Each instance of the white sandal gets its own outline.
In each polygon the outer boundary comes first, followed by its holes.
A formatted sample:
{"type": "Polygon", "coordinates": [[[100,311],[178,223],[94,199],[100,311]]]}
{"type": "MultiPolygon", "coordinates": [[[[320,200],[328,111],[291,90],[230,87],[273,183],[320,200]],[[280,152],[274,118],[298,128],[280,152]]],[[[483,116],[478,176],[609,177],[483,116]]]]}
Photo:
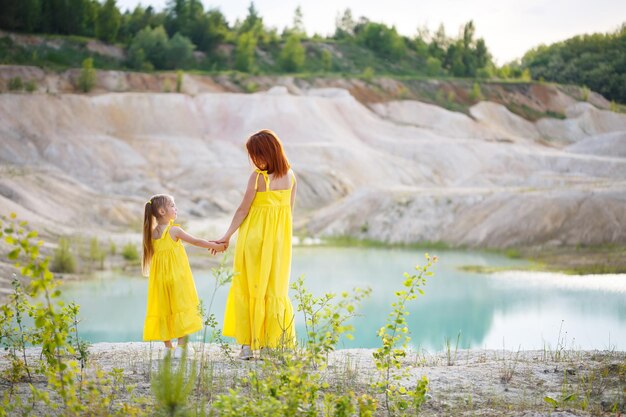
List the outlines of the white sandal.
{"type": "Polygon", "coordinates": [[[238,356],[238,359],[243,360],[249,360],[254,358],[254,356],[250,346],[246,345],[243,345],[241,350],[238,356]]]}

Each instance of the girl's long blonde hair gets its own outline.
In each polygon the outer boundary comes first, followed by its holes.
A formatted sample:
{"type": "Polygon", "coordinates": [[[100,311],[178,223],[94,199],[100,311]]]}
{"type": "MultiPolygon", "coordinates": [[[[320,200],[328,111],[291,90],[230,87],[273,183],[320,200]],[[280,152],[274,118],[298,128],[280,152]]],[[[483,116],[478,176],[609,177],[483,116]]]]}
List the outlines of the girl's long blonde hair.
{"type": "Polygon", "coordinates": [[[143,234],[143,246],[142,269],[143,276],[148,276],[149,274],[151,260],[154,253],[154,249],[152,241],[152,232],[155,226],[154,225],[155,220],[160,216],[159,209],[166,208],[167,204],[174,200],[171,196],[163,194],[158,194],[151,197],[145,204],[144,211],[143,234]]]}

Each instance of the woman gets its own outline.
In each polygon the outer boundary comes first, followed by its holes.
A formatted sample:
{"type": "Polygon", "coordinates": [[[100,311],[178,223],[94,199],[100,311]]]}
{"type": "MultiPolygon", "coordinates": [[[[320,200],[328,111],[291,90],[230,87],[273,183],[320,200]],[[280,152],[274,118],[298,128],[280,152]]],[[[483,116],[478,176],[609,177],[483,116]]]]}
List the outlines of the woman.
{"type": "Polygon", "coordinates": [[[235,338],[243,346],[238,358],[244,360],[253,359],[253,350],[265,347],[291,346],[295,339],[293,320],[293,309],[288,296],[291,262],[292,215],[296,192],[295,176],[286,157],[281,143],[275,133],[269,130],[262,130],[250,136],[246,144],[249,157],[256,169],[250,176],[243,199],[233,218],[229,229],[218,242],[227,244],[235,231],[239,228],[234,261],[234,275],[226,306],[223,335],[235,338]]]}

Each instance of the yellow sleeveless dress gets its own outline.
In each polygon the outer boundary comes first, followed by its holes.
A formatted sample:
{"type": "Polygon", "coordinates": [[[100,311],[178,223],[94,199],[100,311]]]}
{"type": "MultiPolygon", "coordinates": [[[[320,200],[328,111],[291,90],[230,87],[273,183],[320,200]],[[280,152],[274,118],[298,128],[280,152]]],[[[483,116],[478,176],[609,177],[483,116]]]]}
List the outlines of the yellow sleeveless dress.
{"type": "Polygon", "coordinates": [[[174,241],[169,232],[174,223],[171,221],[159,239],[153,239],[154,253],[151,261],[148,286],[147,309],[143,333],[143,341],[164,341],[185,336],[202,329],[203,324],[199,309],[199,301],[195,285],[185,249],[181,240],[174,241]]]}
{"type": "Polygon", "coordinates": [[[293,308],[288,296],[291,267],[291,251],[292,229],[291,194],[293,186],[286,190],[270,190],[270,180],[266,171],[257,170],[257,180],[262,174],[266,185],[266,191],[256,193],[249,212],[239,228],[234,260],[234,276],[226,304],[223,335],[235,338],[238,344],[250,345],[253,350],[264,347],[292,346],[295,340],[293,308]]]}

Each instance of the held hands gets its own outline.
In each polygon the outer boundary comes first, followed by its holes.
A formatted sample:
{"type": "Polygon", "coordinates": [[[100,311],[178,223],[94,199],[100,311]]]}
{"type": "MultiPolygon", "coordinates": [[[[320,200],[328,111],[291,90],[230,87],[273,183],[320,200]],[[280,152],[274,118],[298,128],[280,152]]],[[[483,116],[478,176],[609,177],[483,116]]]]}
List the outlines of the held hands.
{"type": "Polygon", "coordinates": [[[214,245],[214,247],[209,249],[212,255],[223,252],[228,248],[229,244],[229,237],[228,239],[226,236],[221,239],[217,240],[213,240],[209,241],[214,245]]]}
{"type": "Polygon", "coordinates": [[[217,240],[214,240],[210,242],[213,243],[222,247],[221,251],[216,249],[211,249],[211,253],[214,254],[225,251],[228,248],[229,244],[230,236],[224,235],[223,237],[217,240]]]}
{"type": "Polygon", "coordinates": [[[223,242],[213,241],[209,241],[213,246],[213,247],[208,249],[211,254],[214,255],[218,253],[224,252],[228,247],[228,244],[223,242]]]}

